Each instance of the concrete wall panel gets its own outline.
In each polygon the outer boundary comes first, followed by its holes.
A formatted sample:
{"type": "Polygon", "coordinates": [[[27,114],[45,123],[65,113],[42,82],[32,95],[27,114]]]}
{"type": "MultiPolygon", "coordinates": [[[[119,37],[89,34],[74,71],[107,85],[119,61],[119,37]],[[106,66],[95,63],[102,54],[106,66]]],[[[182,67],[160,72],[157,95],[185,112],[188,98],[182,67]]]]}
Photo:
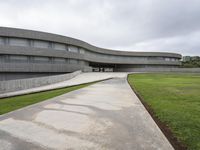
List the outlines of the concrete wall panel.
{"type": "Polygon", "coordinates": [[[42,77],[36,78],[22,79],[6,81],[1,81],[0,84],[0,93],[5,93],[9,92],[22,90],[37,87],[47,85],[63,81],[68,80],[72,78],[81,73],[81,71],[77,71],[72,73],[67,74],[52,76],[42,77]]]}

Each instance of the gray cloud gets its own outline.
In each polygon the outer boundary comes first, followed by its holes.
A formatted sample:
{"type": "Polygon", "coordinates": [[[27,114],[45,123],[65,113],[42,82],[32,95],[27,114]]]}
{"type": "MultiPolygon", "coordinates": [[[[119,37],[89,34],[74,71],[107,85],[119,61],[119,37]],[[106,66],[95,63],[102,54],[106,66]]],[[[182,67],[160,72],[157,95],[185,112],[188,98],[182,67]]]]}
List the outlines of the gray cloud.
{"type": "Polygon", "coordinates": [[[0,1],[0,26],[4,26],[22,28],[50,32],[81,39],[97,46],[109,48],[133,51],[162,51],[177,52],[186,55],[200,55],[200,0],[169,0],[165,1],[157,0],[127,0],[125,1],[119,0],[47,0],[43,1],[37,0],[28,1],[24,0],[8,0],[6,1],[0,1]]]}

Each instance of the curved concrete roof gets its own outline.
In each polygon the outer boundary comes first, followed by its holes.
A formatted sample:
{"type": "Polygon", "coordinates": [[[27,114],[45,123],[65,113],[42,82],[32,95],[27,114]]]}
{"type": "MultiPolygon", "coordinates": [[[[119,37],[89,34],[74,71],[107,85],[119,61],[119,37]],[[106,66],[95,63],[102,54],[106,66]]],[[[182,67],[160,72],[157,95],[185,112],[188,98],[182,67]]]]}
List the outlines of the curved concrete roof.
{"type": "Polygon", "coordinates": [[[40,40],[49,41],[55,42],[68,44],[78,46],[86,49],[91,51],[106,54],[116,55],[125,56],[158,56],[171,57],[180,58],[183,57],[179,54],[175,53],[157,52],[139,52],[121,51],[113,50],[102,48],[97,47],[90,44],[86,42],[73,38],[55,34],[43,32],[29,30],[12,28],[2,27],[0,27],[0,36],[13,37],[17,37],[29,39],[36,39],[40,40]]]}

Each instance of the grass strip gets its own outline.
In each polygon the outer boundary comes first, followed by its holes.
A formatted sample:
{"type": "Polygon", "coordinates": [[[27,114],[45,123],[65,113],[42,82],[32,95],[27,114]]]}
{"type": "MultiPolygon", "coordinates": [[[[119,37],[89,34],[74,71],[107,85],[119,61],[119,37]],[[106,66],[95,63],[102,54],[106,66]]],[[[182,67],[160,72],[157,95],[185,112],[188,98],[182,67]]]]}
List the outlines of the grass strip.
{"type": "Polygon", "coordinates": [[[185,145],[191,150],[200,150],[200,74],[184,74],[162,73],[150,73],[148,74],[132,74],[128,76],[128,80],[130,84],[136,91],[142,99],[153,111],[155,116],[170,129],[175,136],[185,145]]]}
{"type": "Polygon", "coordinates": [[[90,82],[92,83],[80,84],[82,85],[71,86],[69,87],[52,90],[36,93],[24,95],[16,96],[15,97],[3,98],[0,99],[0,115],[16,110],[26,106],[34,104],[39,102],[44,101],[57,96],[73,91],[78,89],[83,88],[92,84],[97,83],[95,82],[90,82]]]}

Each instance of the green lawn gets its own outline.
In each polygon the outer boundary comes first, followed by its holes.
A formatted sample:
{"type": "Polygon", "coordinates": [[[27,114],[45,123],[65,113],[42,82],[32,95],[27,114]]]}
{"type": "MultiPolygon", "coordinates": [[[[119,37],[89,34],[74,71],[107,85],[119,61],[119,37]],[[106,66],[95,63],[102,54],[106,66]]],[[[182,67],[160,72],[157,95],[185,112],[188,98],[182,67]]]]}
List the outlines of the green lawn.
{"type": "Polygon", "coordinates": [[[154,111],[156,116],[163,122],[167,124],[177,138],[181,141],[191,150],[200,150],[200,74],[167,74],[153,73],[151,74],[131,74],[128,78],[129,82],[144,100],[154,111]]]}
{"type": "Polygon", "coordinates": [[[30,94],[26,95],[19,96],[7,98],[4,98],[0,99],[0,115],[1,115],[14,110],[27,106],[33,104],[49,99],[69,92],[75,90],[88,86],[94,83],[86,83],[88,84],[84,84],[70,87],[48,91],[37,93],[30,94]]]}

